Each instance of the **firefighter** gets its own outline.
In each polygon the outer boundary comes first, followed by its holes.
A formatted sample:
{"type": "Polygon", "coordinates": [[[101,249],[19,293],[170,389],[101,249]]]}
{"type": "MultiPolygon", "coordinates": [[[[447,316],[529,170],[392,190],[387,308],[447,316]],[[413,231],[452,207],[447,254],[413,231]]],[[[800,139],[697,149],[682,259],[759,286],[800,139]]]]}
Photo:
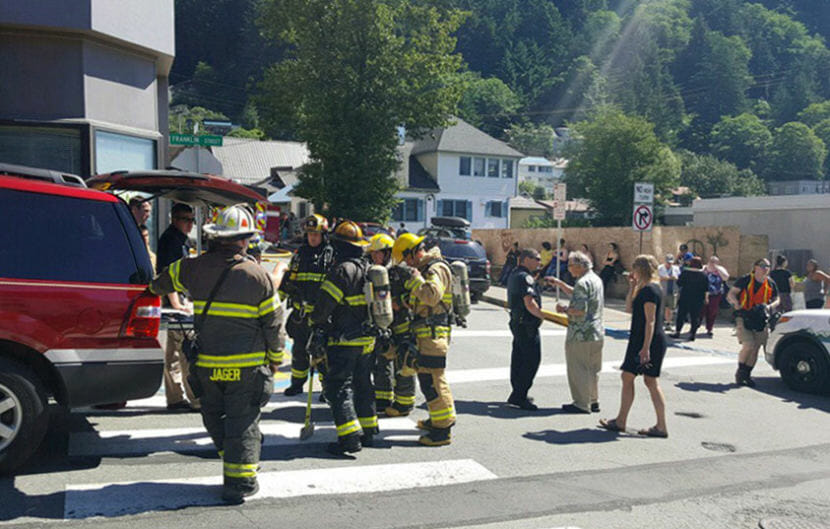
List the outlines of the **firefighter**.
{"type": "MultiPolygon", "coordinates": [[[[377,412],[385,412],[389,416],[406,416],[411,412],[415,401],[415,374],[402,374],[395,364],[399,344],[409,335],[409,321],[411,313],[401,298],[404,282],[399,278],[393,282],[392,277],[400,277],[399,268],[389,269],[393,300],[394,316],[392,327],[392,340],[377,340],[373,377],[377,412]]],[[[381,233],[372,237],[368,250],[370,258],[373,264],[389,267],[394,240],[390,236],[381,233]]]]}
{"type": "Polygon", "coordinates": [[[191,373],[191,385],[200,398],[203,422],[223,461],[224,484],[222,498],[229,503],[240,503],[258,490],[257,475],[262,435],[259,429],[260,409],[269,399],[273,389],[272,372],[276,370],[284,345],[279,338],[280,322],[276,317],[280,302],[273,283],[268,274],[260,265],[245,257],[245,250],[251,237],[256,233],[253,216],[241,205],[223,209],[215,223],[204,226],[204,232],[212,239],[209,252],[193,259],[181,259],[168,266],[151,282],[149,289],[154,294],[163,295],[173,292],[188,292],[194,300],[194,326],[197,336],[195,351],[195,373],[191,373]]]}
{"type": "Polygon", "coordinates": [[[291,370],[291,384],[284,392],[285,397],[301,394],[309,371],[309,357],[306,347],[310,334],[309,317],[315,306],[321,284],[334,259],[334,250],[327,240],[328,224],[326,218],[318,214],[312,214],[304,220],[303,226],[306,236],[306,241],[296,252],[291,261],[288,272],[284,277],[279,291],[282,298],[288,297],[292,310],[286,323],[286,331],[293,340],[291,370]]]}
{"type": "Polygon", "coordinates": [[[309,348],[316,366],[320,364],[326,382],[323,390],[332,410],[337,431],[337,442],[328,444],[328,452],[337,455],[359,452],[362,447],[371,445],[378,426],[373,389],[371,382],[372,360],[375,338],[368,324],[368,307],[364,290],[369,263],[364,259],[364,248],[369,244],[364,240],[360,227],[352,221],[343,221],[334,230],[332,240],[336,256],[335,263],[320,287],[320,293],[310,318],[314,328],[309,348]]]}
{"type": "Polygon", "coordinates": [[[412,276],[405,284],[413,314],[413,319],[410,325],[412,332],[415,336],[418,353],[418,380],[429,410],[429,419],[418,421],[418,427],[428,432],[419,438],[419,443],[428,446],[439,446],[451,444],[450,430],[456,420],[452,395],[445,376],[446,360],[450,336],[450,326],[452,314],[452,272],[437,246],[427,251],[424,245],[424,237],[407,233],[399,236],[393,247],[393,258],[414,268],[412,276]]]}

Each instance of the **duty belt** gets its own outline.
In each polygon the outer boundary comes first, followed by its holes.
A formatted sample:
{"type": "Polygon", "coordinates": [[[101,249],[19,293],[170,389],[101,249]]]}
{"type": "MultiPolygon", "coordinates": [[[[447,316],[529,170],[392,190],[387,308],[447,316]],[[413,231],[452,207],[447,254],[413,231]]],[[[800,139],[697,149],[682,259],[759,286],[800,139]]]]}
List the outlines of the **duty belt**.
{"type": "Polygon", "coordinates": [[[414,319],[411,323],[411,328],[416,337],[437,339],[449,337],[450,331],[450,324],[449,313],[445,312],[443,313],[421,318],[414,319]]]}

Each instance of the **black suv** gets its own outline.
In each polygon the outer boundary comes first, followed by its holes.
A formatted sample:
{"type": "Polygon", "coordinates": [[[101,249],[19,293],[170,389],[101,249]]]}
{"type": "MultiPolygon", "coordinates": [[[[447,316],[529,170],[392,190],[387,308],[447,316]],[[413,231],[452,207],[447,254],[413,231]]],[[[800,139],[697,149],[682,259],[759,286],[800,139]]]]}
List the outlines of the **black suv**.
{"type": "Polygon", "coordinates": [[[426,235],[427,247],[438,246],[444,258],[450,262],[460,260],[467,264],[470,282],[471,301],[479,301],[490,285],[490,262],[487,258],[484,248],[477,242],[470,240],[470,224],[466,219],[455,217],[434,217],[431,221],[433,226],[419,231],[419,235],[426,235]]]}

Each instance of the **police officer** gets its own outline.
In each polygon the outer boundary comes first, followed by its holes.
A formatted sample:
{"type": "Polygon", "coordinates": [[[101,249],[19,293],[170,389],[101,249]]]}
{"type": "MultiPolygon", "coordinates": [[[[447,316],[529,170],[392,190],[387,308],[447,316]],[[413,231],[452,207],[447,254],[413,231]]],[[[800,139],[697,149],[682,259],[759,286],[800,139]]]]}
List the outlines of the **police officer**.
{"type": "Polygon", "coordinates": [[[541,309],[541,293],[534,277],[542,260],[538,252],[532,248],[522,250],[519,254],[517,267],[510,275],[508,281],[508,301],[510,312],[510,329],[513,336],[511,359],[511,369],[510,378],[512,391],[507,401],[510,405],[534,412],[539,409],[527,395],[539,367],[541,358],[541,345],[539,328],[544,318],[541,309]]]}
{"type": "Polygon", "coordinates": [[[332,233],[332,243],[335,248],[335,263],[320,287],[320,293],[310,318],[314,328],[309,351],[325,376],[324,394],[333,414],[338,438],[337,442],[329,444],[328,451],[336,455],[359,452],[363,446],[370,446],[378,427],[373,388],[371,382],[372,358],[376,339],[368,325],[368,308],[364,288],[369,263],[364,259],[364,248],[369,244],[364,240],[360,227],[352,221],[342,221],[332,233]]]}
{"type": "Polygon", "coordinates": [[[445,376],[446,360],[450,336],[450,319],[452,311],[452,272],[437,246],[427,251],[424,244],[424,237],[406,233],[397,238],[393,247],[393,258],[398,262],[404,262],[415,269],[412,276],[405,284],[414,318],[410,326],[415,337],[418,354],[418,380],[429,410],[429,419],[418,421],[418,427],[428,432],[419,438],[419,443],[426,446],[440,446],[452,443],[450,431],[456,420],[452,395],[445,376]]]}
{"type": "Polygon", "coordinates": [[[306,236],[306,241],[296,252],[291,261],[288,272],[284,277],[279,290],[281,298],[287,297],[292,310],[286,323],[286,331],[293,340],[291,370],[291,384],[283,393],[287,396],[293,396],[301,393],[309,371],[309,357],[306,347],[310,335],[309,316],[315,307],[321,284],[334,259],[334,250],[327,240],[328,224],[326,218],[318,214],[313,214],[305,219],[303,226],[306,236]]]}
{"type": "Polygon", "coordinates": [[[224,484],[222,498],[229,503],[240,503],[258,490],[257,474],[262,436],[258,426],[261,407],[269,400],[273,387],[272,371],[279,365],[277,358],[284,347],[279,338],[280,322],[276,316],[280,302],[272,281],[264,269],[244,255],[249,240],[256,231],[253,216],[242,206],[233,206],[221,211],[215,224],[204,225],[204,232],[212,239],[209,251],[198,258],[176,260],[151,282],[150,291],[160,296],[172,292],[190,292],[194,302],[194,326],[198,336],[198,354],[195,360],[195,377],[190,377],[194,392],[200,396],[203,421],[223,461],[224,484]]]}

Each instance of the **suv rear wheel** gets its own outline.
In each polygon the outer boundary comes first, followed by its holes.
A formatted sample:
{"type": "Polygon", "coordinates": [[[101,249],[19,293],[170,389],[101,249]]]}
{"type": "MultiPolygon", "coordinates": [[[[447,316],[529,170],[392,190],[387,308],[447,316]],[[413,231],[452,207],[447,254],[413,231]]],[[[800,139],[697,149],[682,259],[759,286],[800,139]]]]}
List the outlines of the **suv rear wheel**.
{"type": "Polygon", "coordinates": [[[26,461],[41,443],[48,426],[48,414],[46,394],[40,381],[30,370],[16,363],[0,358],[0,474],[7,474],[26,461]]]}
{"type": "Polygon", "coordinates": [[[781,353],[779,364],[779,369],[784,382],[791,388],[797,391],[816,393],[830,390],[830,367],[828,363],[827,354],[818,347],[805,341],[799,341],[786,346],[781,353]]]}

